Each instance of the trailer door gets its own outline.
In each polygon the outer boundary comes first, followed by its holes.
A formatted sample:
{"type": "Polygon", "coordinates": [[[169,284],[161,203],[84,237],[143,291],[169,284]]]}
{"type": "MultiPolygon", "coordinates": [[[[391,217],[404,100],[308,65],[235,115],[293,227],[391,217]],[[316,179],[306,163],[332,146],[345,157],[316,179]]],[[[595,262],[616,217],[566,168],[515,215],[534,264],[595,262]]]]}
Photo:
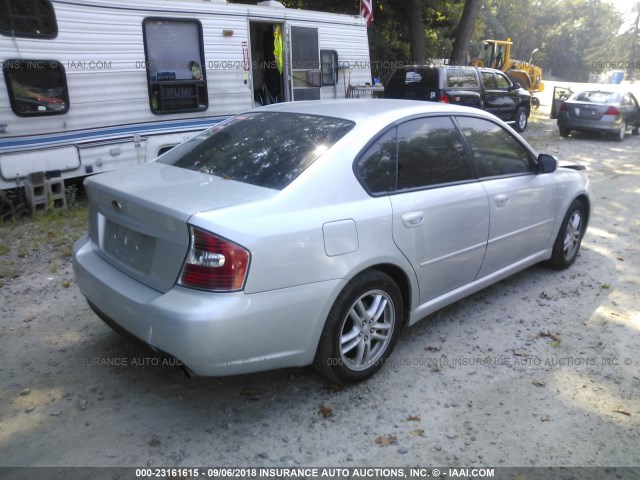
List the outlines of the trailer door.
{"type": "Polygon", "coordinates": [[[306,100],[319,100],[321,97],[320,93],[321,85],[320,55],[319,51],[318,32],[318,28],[297,27],[292,25],[290,33],[291,82],[293,93],[293,101],[306,100]]]}

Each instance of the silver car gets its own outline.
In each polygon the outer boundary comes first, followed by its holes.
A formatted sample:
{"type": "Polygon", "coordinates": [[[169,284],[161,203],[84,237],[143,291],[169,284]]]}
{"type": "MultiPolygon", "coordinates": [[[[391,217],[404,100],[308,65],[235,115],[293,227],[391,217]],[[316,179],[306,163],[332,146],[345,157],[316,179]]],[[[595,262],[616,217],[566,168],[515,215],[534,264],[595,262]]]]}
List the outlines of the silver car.
{"type": "Polygon", "coordinates": [[[621,141],[625,138],[627,130],[631,128],[634,135],[639,134],[640,120],[640,107],[637,100],[631,92],[618,92],[597,90],[580,92],[573,95],[561,104],[557,117],[557,123],[560,135],[566,138],[572,130],[590,132],[612,134],[616,136],[617,140],[621,141]]]}
{"type": "Polygon", "coordinates": [[[357,382],[372,376],[388,359],[401,330],[439,309],[542,260],[561,270],[575,261],[592,207],[586,173],[578,166],[559,166],[554,156],[535,153],[523,139],[496,117],[476,109],[413,101],[376,99],[276,104],[239,115],[183,143],[152,163],[90,177],[84,182],[90,201],[89,234],[76,242],[73,255],[77,284],[95,312],[115,329],[139,339],[157,351],[178,358],[190,372],[200,375],[226,375],[313,364],[324,376],[339,382],[357,382]]]}

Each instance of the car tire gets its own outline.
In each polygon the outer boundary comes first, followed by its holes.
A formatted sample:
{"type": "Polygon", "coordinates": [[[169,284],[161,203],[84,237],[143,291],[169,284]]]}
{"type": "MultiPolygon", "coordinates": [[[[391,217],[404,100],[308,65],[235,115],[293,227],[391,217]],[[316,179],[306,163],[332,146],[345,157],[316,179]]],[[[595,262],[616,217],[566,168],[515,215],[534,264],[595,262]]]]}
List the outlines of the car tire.
{"type": "Polygon", "coordinates": [[[561,137],[568,137],[570,134],[571,130],[567,128],[559,127],[559,132],[561,137]]]}
{"type": "Polygon", "coordinates": [[[313,363],[315,369],[326,378],[339,383],[355,383],[368,379],[384,365],[395,344],[403,323],[403,305],[401,293],[397,285],[391,277],[377,270],[370,270],[362,273],[351,280],[339,294],[326,320],[313,363]]]}
{"type": "Polygon", "coordinates": [[[528,117],[526,109],[523,107],[519,107],[516,111],[515,119],[514,128],[517,132],[522,132],[526,129],[528,122],[528,117]]]}
{"type": "Polygon", "coordinates": [[[578,200],[574,200],[567,211],[560,228],[558,235],[555,240],[552,252],[552,256],[548,262],[551,267],[560,270],[567,268],[574,262],[578,254],[583,236],[585,232],[586,222],[586,210],[584,204],[578,200]]]}
{"type": "Polygon", "coordinates": [[[618,132],[617,133],[616,139],[620,142],[624,140],[626,133],[626,129],[627,127],[626,122],[623,121],[618,132]]]}

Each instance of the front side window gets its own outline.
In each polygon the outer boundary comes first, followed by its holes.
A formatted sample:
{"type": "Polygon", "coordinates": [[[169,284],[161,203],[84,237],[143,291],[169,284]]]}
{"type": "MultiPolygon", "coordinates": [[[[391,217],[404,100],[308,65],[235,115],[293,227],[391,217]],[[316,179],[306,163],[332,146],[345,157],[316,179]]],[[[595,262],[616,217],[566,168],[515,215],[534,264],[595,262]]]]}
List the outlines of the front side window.
{"type": "Polygon", "coordinates": [[[331,117],[277,112],[241,114],[219,126],[210,129],[167,152],[158,162],[258,186],[281,190],[294,180],[324,152],[353,128],[354,123],[350,121],[331,117]]]}
{"type": "Polygon", "coordinates": [[[456,117],[467,142],[472,150],[474,163],[479,177],[491,177],[531,173],[535,171],[530,152],[514,137],[502,127],[485,119],[466,117],[456,117]]]}
{"type": "Polygon", "coordinates": [[[508,90],[511,86],[511,84],[507,78],[507,77],[502,74],[496,74],[495,76],[497,88],[501,90],[508,90]]]}
{"type": "Polygon", "coordinates": [[[3,72],[9,94],[11,107],[15,114],[21,116],[31,116],[65,114],[69,108],[69,100],[64,67],[59,62],[51,60],[33,60],[11,59],[5,61],[3,65],[3,72]]]}
{"type": "Polygon", "coordinates": [[[449,117],[432,117],[413,120],[404,123],[398,127],[398,189],[410,189],[472,180],[474,176],[470,163],[466,157],[464,146],[452,121],[449,117]]]}
{"type": "Polygon", "coordinates": [[[0,0],[0,32],[2,35],[19,37],[34,38],[55,38],[58,32],[57,23],[54,8],[49,0],[0,0]]]}
{"type": "Polygon", "coordinates": [[[208,99],[201,23],[197,20],[156,18],[146,18],[143,25],[150,103],[152,112],[160,114],[188,112],[206,110],[208,106],[208,99]]]}

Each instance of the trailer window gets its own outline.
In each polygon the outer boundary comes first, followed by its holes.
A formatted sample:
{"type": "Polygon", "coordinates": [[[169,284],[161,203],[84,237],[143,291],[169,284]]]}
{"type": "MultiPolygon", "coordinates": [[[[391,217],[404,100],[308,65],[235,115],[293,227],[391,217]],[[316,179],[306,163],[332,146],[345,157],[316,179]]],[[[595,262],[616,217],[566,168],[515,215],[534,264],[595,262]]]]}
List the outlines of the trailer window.
{"type": "Polygon", "coordinates": [[[33,60],[11,59],[4,62],[3,71],[12,109],[15,114],[21,116],[31,116],[65,114],[69,108],[69,102],[65,70],[61,63],[51,60],[33,60]]]}
{"type": "Polygon", "coordinates": [[[338,56],[337,52],[334,50],[320,50],[321,58],[322,86],[331,86],[336,85],[337,82],[338,56]]]}
{"type": "Polygon", "coordinates": [[[49,0],[0,0],[0,34],[8,36],[35,38],[55,38],[58,32],[56,19],[54,10],[49,0]]]}
{"type": "Polygon", "coordinates": [[[199,20],[155,18],[146,18],[143,23],[147,74],[151,111],[158,114],[188,112],[206,110],[208,106],[208,100],[202,30],[202,26],[199,20]]]}

